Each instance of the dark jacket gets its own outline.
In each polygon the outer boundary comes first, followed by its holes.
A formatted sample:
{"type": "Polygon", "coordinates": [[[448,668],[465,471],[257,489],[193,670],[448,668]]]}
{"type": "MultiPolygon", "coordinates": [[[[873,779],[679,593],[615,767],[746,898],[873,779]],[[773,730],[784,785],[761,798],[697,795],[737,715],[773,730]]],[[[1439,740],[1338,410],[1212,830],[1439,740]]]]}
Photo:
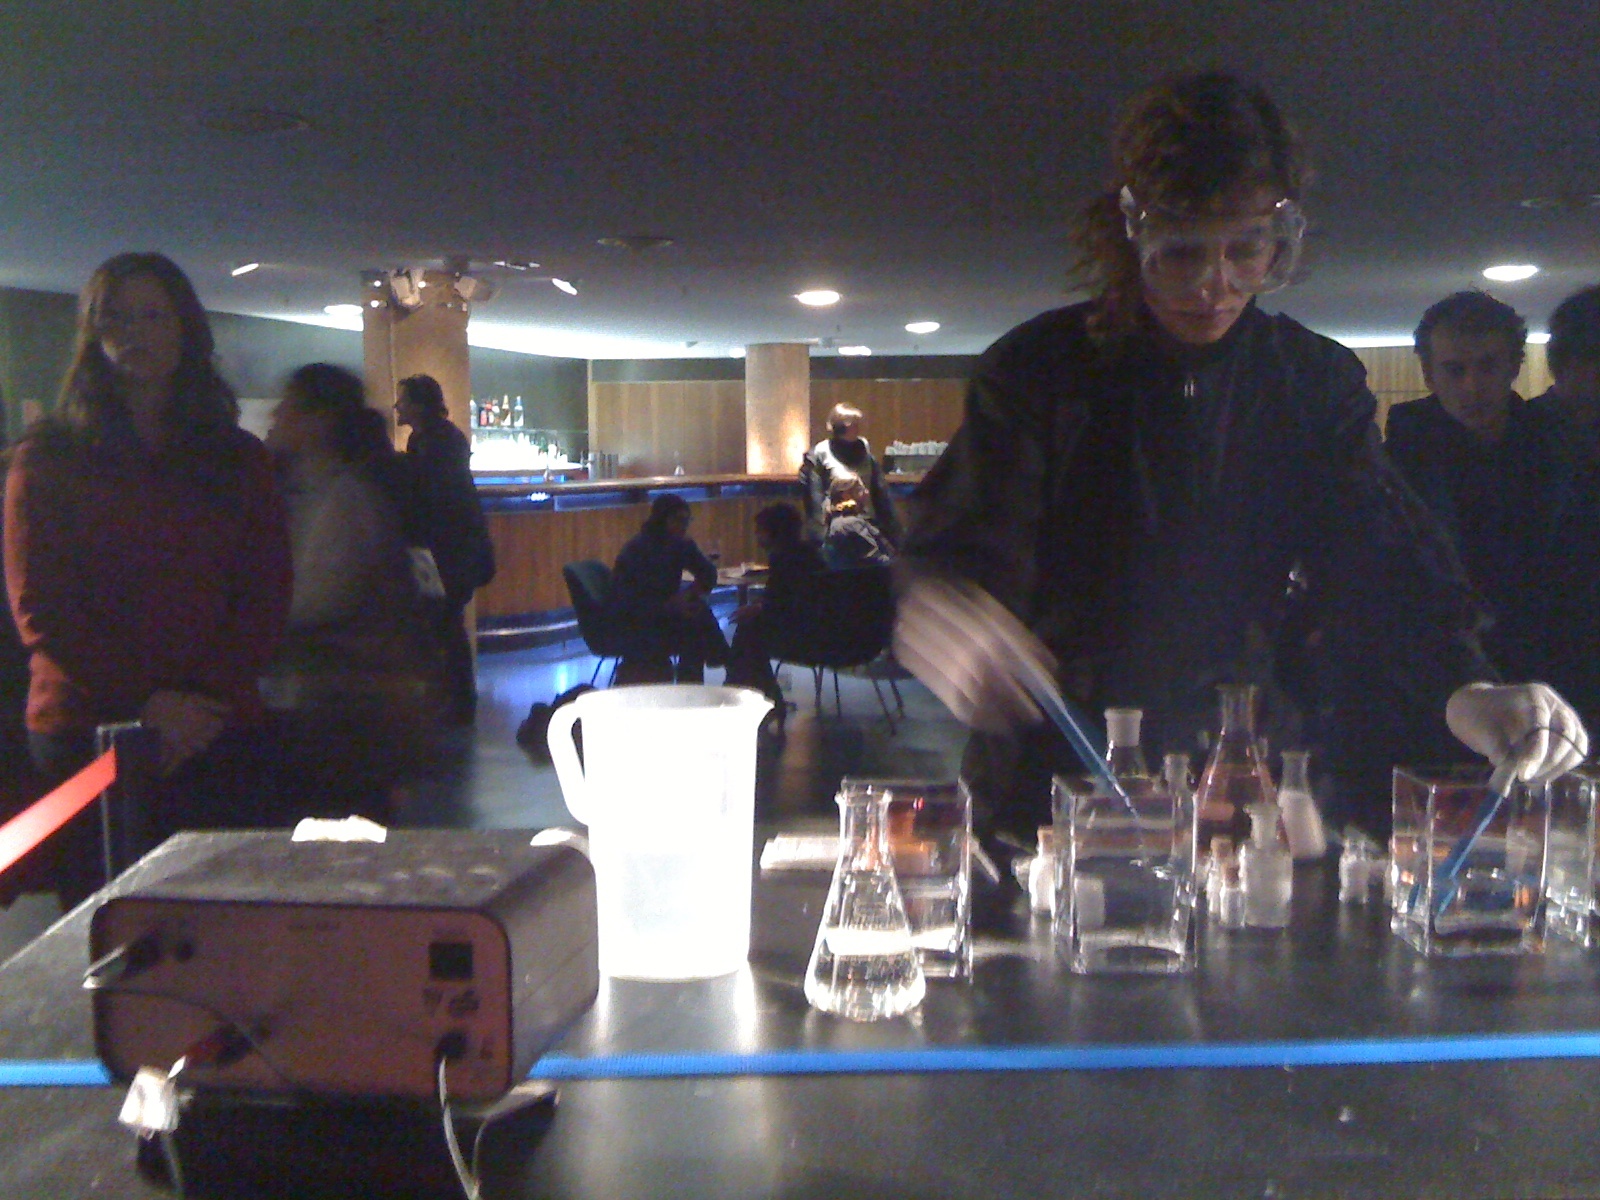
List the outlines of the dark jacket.
{"type": "Polygon", "coordinates": [[[1530,677],[1536,670],[1541,582],[1539,568],[1555,534],[1559,497],[1570,471],[1563,468],[1558,424],[1547,408],[1536,408],[1513,394],[1504,435],[1498,443],[1485,442],[1450,415],[1436,395],[1396,405],[1387,417],[1386,452],[1448,533],[1470,580],[1487,604],[1493,622],[1485,634],[1485,645],[1497,664],[1514,677],[1530,677]]]}
{"type": "Polygon", "coordinates": [[[648,620],[681,588],[683,572],[687,571],[706,594],[716,586],[717,570],[690,538],[645,529],[623,546],[614,565],[611,604],[613,616],[625,622],[648,620]]]}
{"type": "Polygon", "coordinates": [[[1546,535],[1537,547],[1538,559],[1530,568],[1529,617],[1533,629],[1535,663],[1529,675],[1551,684],[1574,705],[1590,730],[1600,727],[1600,455],[1596,451],[1594,433],[1571,426],[1553,392],[1527,402],[1531,416],[1554,433],[1545,511],[1537,515],[1546,535]]]}
{"type": "Polygon", "coordinates": [[[901,532],[895,507],[885,482],[880,464],[873,456],[865,439],[850,441],[831,437],[817,444],[802,460],[800,476],[805,489],[805,507],[813,539],[820,542],[827,534],[830,484],[837,478],[853,476],[860,479],[867,489],[870,506],[864,514],[894,543],[898,543],[901,532]]]}
{"type": "MultiPolygon", "coordinates": [[[[1012,331],[982,356],[969,389],[963,425],[915,495],[917,519],[902,550],[911,569],[976,580],[1037,632],[1059,658],[1064,691],[1094,712],[1111,703],[1145,708],[1145,739],[1154,753],[1199,750],[1201,735],[1217,728],[1216,684],[1253,681],[1266,691],[1265,728],[1277,747],[1307,738],[1330,759],[1338,781],[1334,820],[1355,816],[1379,831],[1388,824],[1388,769],[1396,760],[1444,753],[1451,744],[1442,717],[1452,689],[1489,671],[1475,636],[1477,609],[1448,540],[1384,456],[1361,363],[1349,351],[1287,319],[1249,307],[1222,341],[1199,350],[1181,348],[1151,331],[1106,348],[1089,338],[1085,304],[1044,314],[1012,331]]],[[[1003,823],[1028,837],[1048,816],[1048,770],[1076,767],[1071,755],[1040,732],[1016,746],[978,737],[969,749],[968,776],[1003,823]]]]}
{"type": "Polygon", "coordinates": [[[416,506],[409,527],[433,553],[449,602],[454,606],[465,605],[474,591],[492,581],[496,568],[493,549],[471,470],[469,441],[464,434],[446,419],[429,419],[412,429],[405,449],[416,506]]]}
{"type": "Polygon", "coordinates": [[[786,620],[804,603],[811,578],[827,568],[817,547],[807,542],[798,542],[794,545],[775,548],[769,556],[769,570],[761,597],[764,611],[770,620],[786,620]]]}
{"type": "Polygon", "coordinates": [[[870,564],[889,564],[895,555],[893,545],[870,519],[857,513],[836,514],[828,518],[826,535],[822,544],[822,556],[829,568],[840,569],[870,564]]]}

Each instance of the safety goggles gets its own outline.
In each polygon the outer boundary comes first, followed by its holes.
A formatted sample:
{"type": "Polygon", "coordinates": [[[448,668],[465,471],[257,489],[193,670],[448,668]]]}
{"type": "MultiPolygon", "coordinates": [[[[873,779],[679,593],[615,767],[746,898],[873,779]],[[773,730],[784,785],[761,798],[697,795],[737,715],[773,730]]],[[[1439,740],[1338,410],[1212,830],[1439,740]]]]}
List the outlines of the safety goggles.
{"type": "Polygon", "coordinates": [[[1137,250],[1145,283],[1159,294],[1175,294],[1199,288],[1218,271],[1222,279],[1241,291],[1254,294],[1273,292],[1288,283],[1296,264],[1306,222],[1297,205],[1289,199],[1280,200],[1265,214],[1240,220],[1218,221],[1216,229],[1169,223],[1142,208],[1126,186],[1119,197],[1127,235],[1137,250]]]}

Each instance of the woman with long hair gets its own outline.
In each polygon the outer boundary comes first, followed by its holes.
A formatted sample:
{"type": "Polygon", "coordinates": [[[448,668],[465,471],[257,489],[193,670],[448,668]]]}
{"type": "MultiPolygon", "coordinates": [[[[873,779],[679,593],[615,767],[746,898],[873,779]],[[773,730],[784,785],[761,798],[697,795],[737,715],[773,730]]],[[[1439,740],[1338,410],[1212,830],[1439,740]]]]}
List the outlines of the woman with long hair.
{"type": "MultiPolygon", "coordinates": [[[[94,272],[80,298],[75,346],[55,414],[32,428],[15,453],[6,488],[4,553],[10,604],[31,663],[27,721],[32,758],[47,780],[65,777],[90,758],[97,725],[140,720],[159,734],[165,785],[150,816],[157,834],[185,826],[257,823],[271,806],[264,779],[248,767],[262,758],[258,678],[282,631],[291,586],[288,543],[269,457],[259,441],[237,427],[237,401],[215,366],[213,341],[205,311],[184,272],[160,253],[127,253],[111,258],[94,272]]],[[[79,852],[64,890],[78,893],[95,883],[79,852]]]]}
{"type": "Polygon", "coordinates": [[[294,565],[294,585],[286,637],[267,673],[263,689],[278,725],[285,760],[294,779],[302,810],[338,816],[352,811],[387,820],[396,790],[424,752],[423,705],[428,679],[420,598],[409,561],[403,519],[403,497],[394,490],[396,459],[381,414],[366,404],[362,380],[344,367],[316,362],[297,369],[288,380],[266,442],[281,465],[294,565]]]}
{"type": "Polygon", "coordinates": [[[1027,846],[1049,815],[1049,772],[1078,769],[1065,744],[1044,736],[1034,698],[1048,677],[1092,712],[1110,706],[1143,707],[1145,742],[1156,751],[1196,752],[1215,723],[1217,683],[1257,683],[1271,696],[1271,730],[1282,739],[1316,737],[1334,776],[1337,817],[1388,832],[1388,770],[1397,760],[1450,752],[1445,727],[1494,760],[1515,753],[1524,777],[1548,777],[1581,759],[1587,738],[1571,707],[1543,685],[1492,687],[1471,682],[1494,677],[1475,640],[1475,601],[1447,541],[1384,456],[1362,365],[1350,351],[1255,302],[1293,279],[1305,225],[1301,207],[1307,175],[1295,137],[1265,90],[1215,71],[1170,79],[1135,97],[1113,135],[1113,174],[1079,221],[1080,272],[1090,299],[1027,321],[986,351],[973,375],[962,426],[917,493],[918,520],[906,541],[897,640],[899,657],[980,734],[969,746],[967,772],[981,801],[1027,846]],[[1313,619],[1288,611],[1291,574],[1313,619]]]}

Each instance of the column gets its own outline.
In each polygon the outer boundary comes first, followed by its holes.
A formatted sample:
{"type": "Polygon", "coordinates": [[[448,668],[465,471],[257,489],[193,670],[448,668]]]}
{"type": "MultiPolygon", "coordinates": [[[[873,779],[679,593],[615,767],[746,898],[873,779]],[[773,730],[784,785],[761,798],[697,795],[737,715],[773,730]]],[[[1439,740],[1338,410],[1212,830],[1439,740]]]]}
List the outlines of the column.
{"type": "Polygon", "coordinates": [[[452,422],[470,436],[470,375],[467,336],[468,304],[457,291],[455,274],[445,271],[413,269],[399,272],[366,272],[362,283],[364,372],[369,404],[385,413],[392,423],[397,383],[410,375],[426,374],[435,378],[442,387],[452,422]]]}
{"type": "Polygon", "coordinates": [[[809,347],[805,344],[773,343],[748,345],[745,360],[746,472],[753,474],[797,474],[801,459],[810,446],[810,409],[809,347]]]}

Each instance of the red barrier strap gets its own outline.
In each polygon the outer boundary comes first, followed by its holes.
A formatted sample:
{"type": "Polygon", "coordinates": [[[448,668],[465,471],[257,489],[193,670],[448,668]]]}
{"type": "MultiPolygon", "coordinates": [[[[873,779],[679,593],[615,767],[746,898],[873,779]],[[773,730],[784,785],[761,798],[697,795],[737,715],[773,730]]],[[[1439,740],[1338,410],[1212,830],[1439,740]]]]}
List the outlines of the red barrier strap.
{"type": "Polygon", "coordinates": [[[108,750],[75,775],[0,827],[0,874],[5,871],[85,809],[116,780],[115,750],[108,750]]]}

